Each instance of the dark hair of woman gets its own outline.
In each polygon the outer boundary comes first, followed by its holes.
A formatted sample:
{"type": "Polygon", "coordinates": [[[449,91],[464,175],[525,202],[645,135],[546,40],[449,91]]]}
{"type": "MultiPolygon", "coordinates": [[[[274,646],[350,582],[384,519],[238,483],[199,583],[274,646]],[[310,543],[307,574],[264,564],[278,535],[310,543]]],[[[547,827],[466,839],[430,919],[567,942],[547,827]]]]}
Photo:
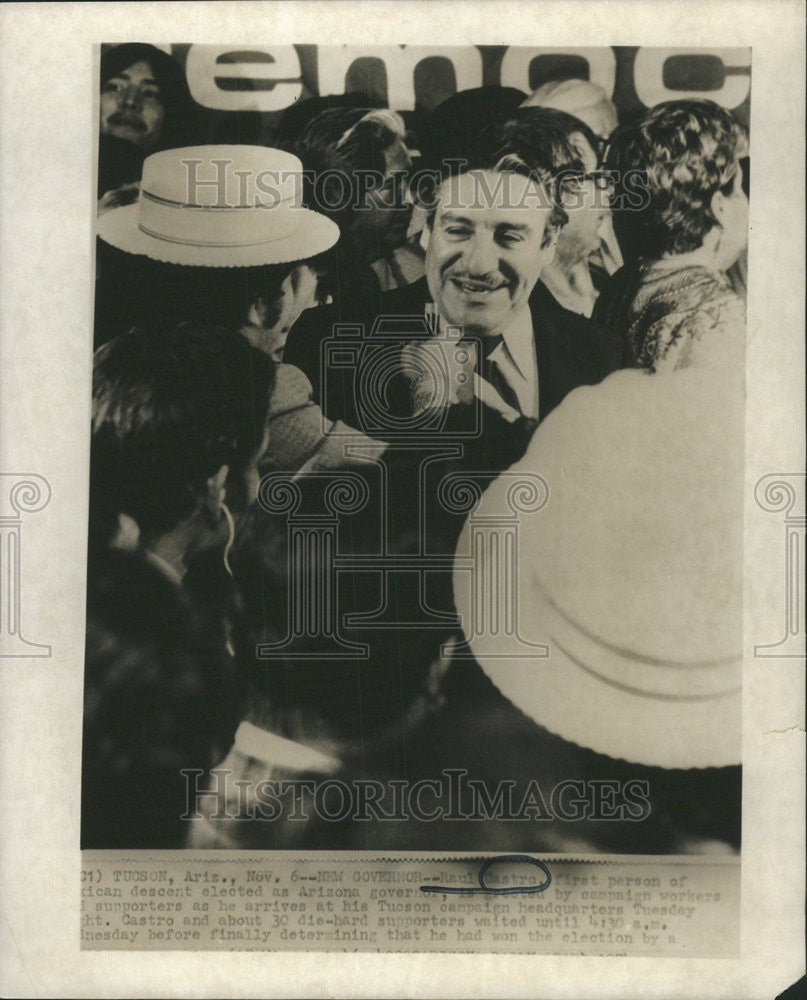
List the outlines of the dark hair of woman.
{"type": "Polygon", "coordinates": [[[613,139],[608,158],[618,182],[616,203],[624,208],[616,214],[617,229],[627,233],[626,244],[634,243],[641,256],[659,257],[664,254],[681,254],[698,249],[709,231],[718,224],[711,208],[712,197],[718,192],[728,195],[733,187],[744,142],[743,129],[731,113],[714,102],[706,100],[680,100],[661,103],[649,111],[637,122],[619,130],[613,139]]]}

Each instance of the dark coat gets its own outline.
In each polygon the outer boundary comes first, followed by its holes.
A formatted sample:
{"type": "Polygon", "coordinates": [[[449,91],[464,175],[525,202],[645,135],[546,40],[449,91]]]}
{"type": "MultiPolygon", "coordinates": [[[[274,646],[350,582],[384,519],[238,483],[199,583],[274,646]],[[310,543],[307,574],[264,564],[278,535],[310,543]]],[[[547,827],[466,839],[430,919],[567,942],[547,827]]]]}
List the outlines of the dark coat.
{"type": "MultiPolygon", "coordinates": [[[[431,300],[425,277],[414,283],[379,295],[368,294],[368,302],[341,303],[306,314],[290,333],[283,360],[300,368],[309,376],[316,397],[329,419],[342,421],[386,441],[385,429],[367,418],[362,377],[370,351],[397,342],[403,343],[432,335],[423,318],[425,303],[431,300]]],[[[596,384],[622,365],[624,346],[622,339],[607,328],[562,307],[539,280],[529,300],[535,338],[538,367],[540,421],[577,386],[596,384]]],[[[395,414],[405,411],[408,400],[401,382],[392,377],[384,383],[386,401],[395,414]]]]}

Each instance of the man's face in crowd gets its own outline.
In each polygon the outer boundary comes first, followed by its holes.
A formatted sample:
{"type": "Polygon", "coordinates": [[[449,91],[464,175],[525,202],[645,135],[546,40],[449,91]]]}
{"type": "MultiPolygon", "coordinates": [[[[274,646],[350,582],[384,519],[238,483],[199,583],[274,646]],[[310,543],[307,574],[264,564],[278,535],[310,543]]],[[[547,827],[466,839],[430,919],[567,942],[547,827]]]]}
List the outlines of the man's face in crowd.
{"type": "Polygon", "coordinates": [[[315,306],[320,274],[307,264],[303,263],[294,268],[281,285],[276,299],[270,306],[261,298],[251,304],[248,315],[248,320],[242,331],[252,345],[270,356],[275,362],[280,363],[290,330],[304,310],[315,306]]]}
{"type": "Polygon", "coordinates": [[[408,195],[408,182],[412,164],[410,153],[402,138],[396,137],[395,141],[385,151],[385,172],[382,184],[369,191],[364,197],[361,209],[356,212],[351,234],[368,261],[374,260],[404,243],[412,213],[412,202],[408,195]]]}
{"type": "MultiPolygon", "coordinates": [[[[557,261],[561,266],[572,267],[585,260],[600,247],[600,228],[610,213],[610,198],[607,190],[599,189],[593,180],[571,180],[565,186],[561,198],[569,219],[558,235],[557,261]]],[[[586,173],[596,171],[598,164],[597,153],[581,133],[574,133],[569,140],[580,156],[586,173]]]]}
{"type": "Polygon", "coordinates": [[[106,82],[102,88],[100,100],[100,130],[102,135],[111,135],[131,142],[146,150],[153,149],[161,135],[165,113],[157,83],[152,68],[147,61],[139,61],[106,82]]]}
{"type": "Polygon", "coordinates": [[[446,181],[442,186],[428,242],[425,264],[428,286],[443,318],[451,324],[463,327],[466,332],[481,336],[494,335],[504,330],[524,309],[541,271],[554,252],[554,241],[543,244],[550,211],[545,193],[535,182],[518,174],[508,172],[472,171],[446,181]]]}

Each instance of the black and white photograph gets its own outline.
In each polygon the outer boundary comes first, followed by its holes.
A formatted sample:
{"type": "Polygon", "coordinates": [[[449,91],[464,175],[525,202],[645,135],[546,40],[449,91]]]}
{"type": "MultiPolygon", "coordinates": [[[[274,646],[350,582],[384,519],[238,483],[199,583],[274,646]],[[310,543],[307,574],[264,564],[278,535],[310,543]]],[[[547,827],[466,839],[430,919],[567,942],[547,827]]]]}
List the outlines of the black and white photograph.
{"type": "MultiPolygon", "coordinates": [[[[761,729],[788,739],[767,747],[790,782],[799,698],[787,696],[803,665],[804,448],[765,444],[799,414],[794,377],[803,372],[799,209],[776,250],[784,293],[773,295],[769,215],[771,174],[750,161],[771,163],[771,53],[738,30],[672,31],[653,44],[600,44],[590,31],[531,31],[523,4],[491,40],[488,4],[413,4],[425,27],[356,31],[353,42],[312,27],[338,7],[379,24],[402,5],[366,4],[303,4],[197,5],[223,14],[212,33],[175,21],[160,34],[135,16],[84,43],[80,201],[69,208],[87,238],[73,265],[85,298],[71,350],[77,369],[62,432],[77,443],[72,525],[50,553],[75,582],[37,619],[34,534],[64,508],[62,468],[11,456],[0,481],[3,663],[34,673],[60,664],[56,624],[71,607],[69,741],[74,945],[84,963],[100,952],[213,952],[362,954],[694,960],[745,960],[751,864],[774,817],[775,782],[760,777],[761,729]],[[470,15],[463,30],[428,32],[427,19],[456,8],[470,15]],[[250,31],[238,32],[223,7],[251,13],[250,31]],[[776,343],[758,302],[769,301],[782,335],[776,343]]],[[[8,287],[36,300],[19,267],[8,287]]],[[[21,364],[19,379],[59,377],[21,364]]],[[[36,390],[20,412],[35,427],[36,390]]],[[[61,238],[54,216],[44,240],[61,238]]],[[[783,2],[782,23],[799,20],[783,2]]]]}
{"type": "Polygon", "coordinates": [[[303,46],[249,51],[133,42],[103,47],[100,58],[98,198],[81,845],[88,848],[456,850],[699,854],[740,851],[741,757],[743,383],[750,164],[751,55],[745,50],[679,55],[623,48],[555,55],[479,46],[435,54],[303,46]],[[299,83],[277,81],[296,59],[299,83]],[[638,94],[670,98],[646,107],[638,94]]]}

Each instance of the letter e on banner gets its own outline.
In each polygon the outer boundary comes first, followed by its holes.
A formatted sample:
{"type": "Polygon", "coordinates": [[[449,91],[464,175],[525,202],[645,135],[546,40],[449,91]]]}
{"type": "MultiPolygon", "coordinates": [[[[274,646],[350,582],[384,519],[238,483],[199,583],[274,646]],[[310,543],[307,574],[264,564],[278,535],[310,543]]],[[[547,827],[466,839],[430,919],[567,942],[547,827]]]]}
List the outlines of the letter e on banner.
{"type": "Polygon", "coordinates": [[[187,55],[186,66],[187,81],[193,99],[202,106],[216,110],[269,112],[284,109],[298,99],[302,93],[301,67],[296,49],[291,45],[282,45],[236,49],[232,46],[191,45],[187,55]],[[246,89],[224,89],[218,81],[257,81],[246,89]]]}
{"type": "Polygon", "coordinates": [[[697,48],[643,48],[637,51],[634,63],[634,84],[637,95],[645,106],[651,107],[663,101],[691,98],[712,100],[728,109],[734,109],[741,105],[749,95],[751,83],[749,70],[751,63],[751,50],[746,48],[707,49],[697,48]],[[681,86],[684,82],[692,84],[691,88],[681,86]]]}

